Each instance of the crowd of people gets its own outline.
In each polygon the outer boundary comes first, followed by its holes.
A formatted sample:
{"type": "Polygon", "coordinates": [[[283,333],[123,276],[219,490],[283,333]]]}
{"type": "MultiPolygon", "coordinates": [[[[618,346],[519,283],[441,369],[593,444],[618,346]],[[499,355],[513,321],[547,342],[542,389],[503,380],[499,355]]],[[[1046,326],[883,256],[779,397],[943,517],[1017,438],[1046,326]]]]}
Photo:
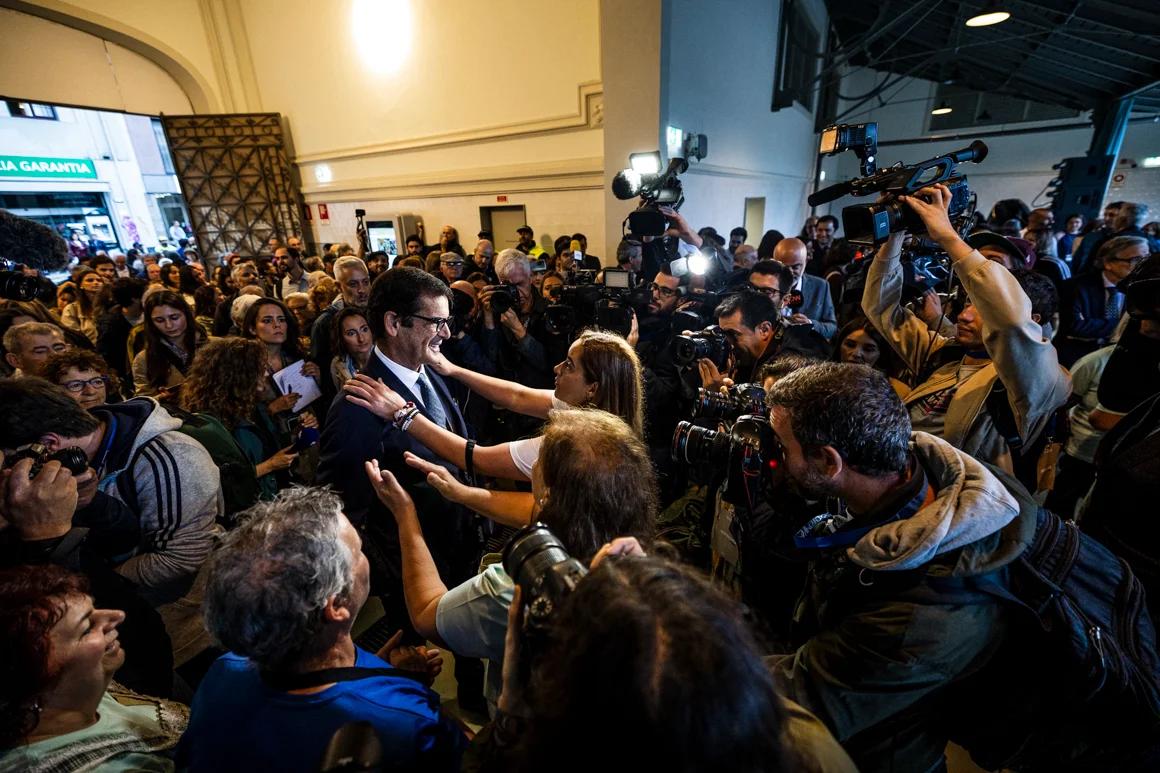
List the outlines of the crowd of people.
{"type": "Polygon", "coordinates": [[[0,300],[0,770],[315,770],[351,722],[367,722],[386,769],[413,770],[942,770],[952,741],[988,768],[1147,770],[1160,763],[1156,714],[1084,713],[1045,656],[1005,583],[1053,511],[1120,556],[1146,592],[1136,630],[1115,630],[1116,656],[1156,661],[1149,613],[1160,596],[1160,542],[1139,509],[1160,481],[1160,255],[1146,205],[1115,201],[1092,223],[1004,202],[970,228],[951,224],[949,191],[939,184],[903,199],[925,226],[923,254],[939,253],[955,279],[937,283],[918,270],[906,232],[874,248],[847,243],[836,216],[809,217],[798,235],[695,229],[672,208],[663,237],[624,238],[608,261],[592,255],[581,232],[539,246],[526,225],[515,248],[497,252],[485,231],[469,249],[449,224],[435,246],[412,234],[398,256],[335,243],[313,256],[301,237],[271,238],[265,255],[203,257],[186,237],[169,253],[74,251],[69,280],[56,285],[42,277],[36,300],[0,300]],[[500,554],[541,523],[583,577],[524,584],[500,554]],[[447,652],[454,655],[455,711],[432,689],[447,652]],[[766,445],[730,427],[736,413],[756,413],[766,445]],[[708,438],[700,452],[673,441],[689,420],[708,438]],[[1050,755],[1027,741],[1051,730],[1050,755]]]}

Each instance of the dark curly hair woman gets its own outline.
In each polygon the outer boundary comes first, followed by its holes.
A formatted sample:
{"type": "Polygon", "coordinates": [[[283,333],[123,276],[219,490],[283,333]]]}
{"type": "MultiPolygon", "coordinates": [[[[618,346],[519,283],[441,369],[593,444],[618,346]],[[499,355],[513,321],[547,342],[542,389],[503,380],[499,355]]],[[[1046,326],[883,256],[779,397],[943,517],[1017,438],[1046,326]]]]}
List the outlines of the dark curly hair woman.
{"type": "MultiPolygon", "coordinates": [[[[289,469],[297,457],[292,448],[283,448],[279,442],[277,428],[260,403],[258,391],[265,378],[265,348],[257,341],[232,337],[212,340],[201,348],[182,388],[181,406],[186,411],[210,414],[229,429],[241,449],[253,464],[262,498],[272,498],[279,489],[289,484],[289,469]]],[[[316,421],[304,417],[303,426],[317,426],[316,421]]]]}

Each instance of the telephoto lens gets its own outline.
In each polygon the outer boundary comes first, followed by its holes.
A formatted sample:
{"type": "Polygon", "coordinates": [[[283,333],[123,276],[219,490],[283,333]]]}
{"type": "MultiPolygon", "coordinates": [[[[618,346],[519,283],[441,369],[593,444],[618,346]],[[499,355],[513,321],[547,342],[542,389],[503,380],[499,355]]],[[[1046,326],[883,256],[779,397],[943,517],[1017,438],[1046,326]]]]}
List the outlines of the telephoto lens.
{"type": "Polygon", "coordinates": [[[729,432],[722,432],[695,425],[687,421],[680,421],[674,434],[671,454],[674,461],[686,465],[699,465],[703,463],[724,465],[728,460],[730,448],[729,432]]]}

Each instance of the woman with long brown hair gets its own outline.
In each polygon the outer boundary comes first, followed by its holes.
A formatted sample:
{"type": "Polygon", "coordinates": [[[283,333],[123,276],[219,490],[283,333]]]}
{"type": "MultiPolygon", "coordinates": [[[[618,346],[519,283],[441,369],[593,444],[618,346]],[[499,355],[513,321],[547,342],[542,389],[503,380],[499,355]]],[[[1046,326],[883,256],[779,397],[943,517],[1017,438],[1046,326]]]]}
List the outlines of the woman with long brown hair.
{"type": "Polygon", "coordinates": [[[108,288],[103,278],[97,272],[90,269],[84,269],[78,273],[76,284],[79,288],[75,301],[67,305],[61,313],[61,324],[71,329],[81,332],[95,345],[97,338],[97,320],[107,306],[108,288]]]}
{"type": "MultiPolygon", "coordinates": [[[[295,393],[282,394],[273,380],[274,374],[294,363],[305,359],[299,341],[299,330],[296,317],[281,300],[266,297],[256,301],[248,310],[242,324],[242,337],[263,343],[265,354],[265,378],[263,382],[261,396],[271,416],[286,414],[286,419],[300,396],[295,393]]],[[[319,380],[320,370],[315,363],[306,361],[301,368],[302,374],[319,380]]]]}
{"type": "MultiPolygon", "coordinates": [[[[457,380],[498,407],[537,418],[547,418],[552,409],[590,406],[621,417],[639,439],[643,437],[643,371],[634,349],[619,335],[604,331],[585,331],[572,343],[564,360],[555,367],[556,381],[555,390],[537,389],[460,368],[441,357],[435,368],[440,374],[457,380]]],[[[407,431],[436,454],[460,468],[467,467],[468,441],[413,412],[400,395],[376,380],[360,374],[344,385],[346,399],[407,431]]],[[[429,482],[446,497],[506,525],[526,525],[533,511],[534,501],[527,492],[498,491],[465,486],[444,468],[407,454],[407,463],[423,472],[436,474],[429,482]]],[[[480,474],[529,482],[531,470],[540,453],[544,438],[539,436],[491,446],[472,446],[471,467],[480,474]]]]}
{"type": "Polygon", "coordinates": [[[162,402],[175,403],[178,391],[186,376],[197,348],[207,339],[195,321],[193,312],[180,294],[167,290],[161,290],[146,295],[144,302],[144,349],[134,357],[132,367],[135,390],[138,395],[153,396],[162,402]]]}

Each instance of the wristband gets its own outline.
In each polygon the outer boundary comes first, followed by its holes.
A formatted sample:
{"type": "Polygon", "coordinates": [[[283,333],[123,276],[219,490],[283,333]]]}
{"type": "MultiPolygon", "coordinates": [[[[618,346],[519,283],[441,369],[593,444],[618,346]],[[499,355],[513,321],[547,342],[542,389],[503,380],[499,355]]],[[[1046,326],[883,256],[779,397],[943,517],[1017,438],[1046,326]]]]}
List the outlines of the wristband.
{"type": "Polygon", "coordinates": [[[395,413],[393,423],[401,431],[406,432],[417,414],[419,413],[419,408],[412,402],[408,402],[405,406],[395,413]]]}
{"type": "Polygon", "coordinates": [[[474,474],[473,453],[476,445],[476,441],[472,439],[467,439],[465,447],[465,465],[464,470],[469,480],[474,482],[474,474]]]}

